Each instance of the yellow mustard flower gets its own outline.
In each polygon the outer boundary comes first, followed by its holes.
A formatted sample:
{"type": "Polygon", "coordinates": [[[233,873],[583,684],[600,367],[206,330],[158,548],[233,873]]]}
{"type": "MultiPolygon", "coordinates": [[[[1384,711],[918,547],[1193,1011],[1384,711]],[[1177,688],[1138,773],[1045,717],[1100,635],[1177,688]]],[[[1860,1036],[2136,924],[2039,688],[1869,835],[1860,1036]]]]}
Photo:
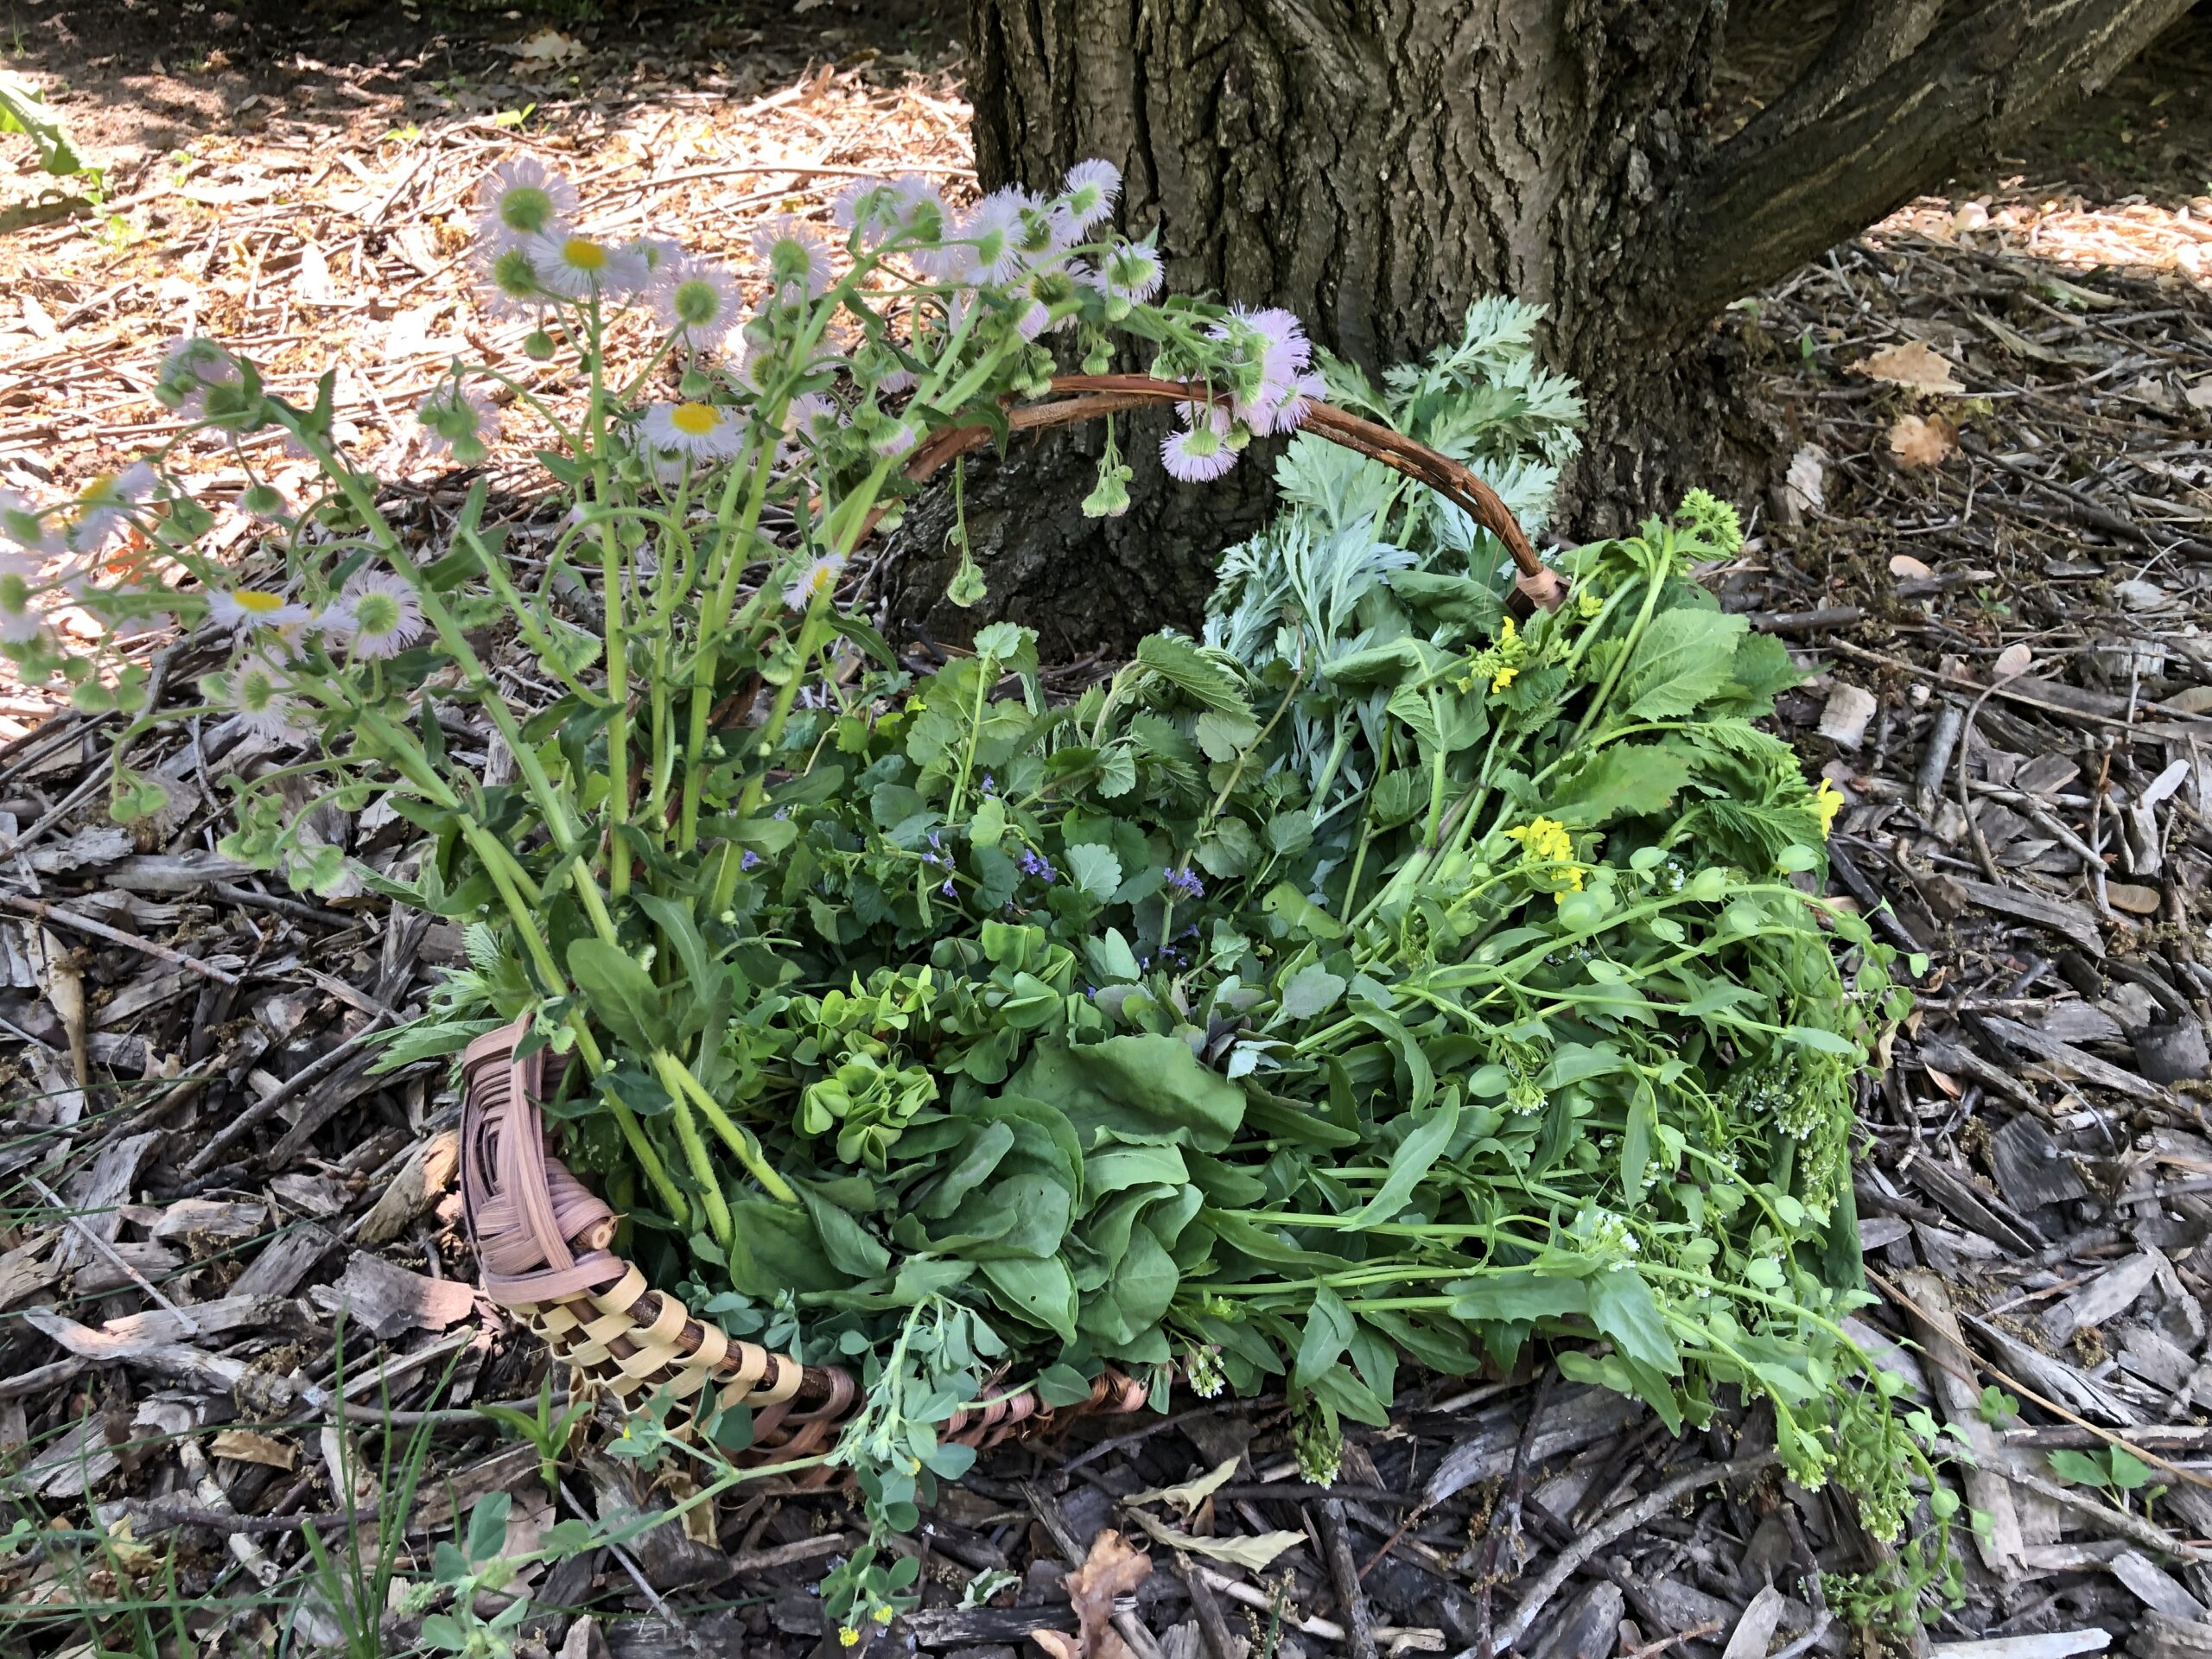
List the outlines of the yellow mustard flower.
{"type": "Polygon", "coordinates": [[[1547,861],[1572,861],[1575,856],[1573,839],[1563,823],[1539,816],[1527,825],[1503,831],[1507,837],[1520,842],[1528,858],[1547,861]]]}
{"type": "Polygon", "coordinates": [[[1821,831],[1824,840],[1829,836],[1835,817],[1846,803],[1845,798],[1832,779],[1824,777],[1821,781],[1819,791],[1815,798],[1814,805],[1820,817],[1821,831]]]}
{"type": "Polygon", "coordinates": [[[887,1624],[894,1616],[894,1611],[889,1605],[880,1605],[874,1611],[872,1616],[879,1624],[887,1624]]]}
{"type": "Polygon", "coordinates": [[[838,1631],[838,1641],[842,1647],[850,1648],[856,1646],[861,1639],[861,1633],[858,1629],[849,1626],[842,1626],[838,1631]]]}
{"type": "Polygon", "coordinates": [[[1492,677],[1491,689],[1493,695],[1502,692],[1510,686],[1517,677],[1519,669],[1510,665],[1499,668],[1492,677]]]}

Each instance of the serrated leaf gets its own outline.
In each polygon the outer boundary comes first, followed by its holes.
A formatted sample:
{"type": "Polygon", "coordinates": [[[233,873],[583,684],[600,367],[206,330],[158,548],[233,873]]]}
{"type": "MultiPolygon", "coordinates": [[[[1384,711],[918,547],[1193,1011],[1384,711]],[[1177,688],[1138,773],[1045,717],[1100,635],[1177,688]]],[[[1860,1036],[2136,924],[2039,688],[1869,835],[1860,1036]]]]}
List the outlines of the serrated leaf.
{"type": "Polygon", "coordinates": [[[1194,724],[1194,736],[1199,747],[1210,760],[1224,763],[1232,761],[1259,736],[1260,724],[1249,716],[1209,709],[1198,716],[1194,724]]]}
{"type": "Polygon", "coordinates": [[[1678,753],[1660,745],[1618,744],[1603,749],[1562,783],[1546,804],[1549,814],[1571,829],[1598,828],[1618,817],[1646,816],[1663,810],[1690,777],[1690,766],[1678,753]]]}
{"type": "Polygon", "coordinates": [[[1139,644],[1135,661],[1207,709],[1250,721],[1252,714],[1246,701],[1240,676],[1220,654],[1209,652],[1187,639],[1165,632],[1146,637],[1139,644]]]}
{"type": "Polygon", "coordinates": [[[1618,695],[1624,718],[1631,721],[1667,720],[1688,715],[1728,683],[1738,643],[1749,627],[1745,617],[1686,607],[1663,612],[1649,622],[1623,676],[1618,695]]]}

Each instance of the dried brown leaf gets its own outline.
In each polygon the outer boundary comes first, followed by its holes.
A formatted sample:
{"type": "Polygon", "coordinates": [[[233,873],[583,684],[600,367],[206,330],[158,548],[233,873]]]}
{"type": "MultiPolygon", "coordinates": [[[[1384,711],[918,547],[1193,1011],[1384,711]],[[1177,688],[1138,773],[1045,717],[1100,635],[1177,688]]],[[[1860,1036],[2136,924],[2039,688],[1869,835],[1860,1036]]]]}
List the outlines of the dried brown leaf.
{"type": "Polygon", "coordinates": [[[1853,365],[1854,372],[1916,392],[1930,395],[1958,395],[1965,390],[1954,373],[1953,365],[1924,341],[1916,340],[1885,349],[1853,365]]]}
{"type": "Polygon", "coordinates": [[[1889,449],[1900,466],[1911,469],[1938,466],[1957,452],[1957,432],[1952,423],[1940,416],[1924,418],[1913,413],[1900,416],[1889,432],[1889,449]]]}
{"type": "Polygon", "coordinates": [[[1150,1555],[1135,1548],[1120,1532],[1103,1529],[1092,1541],[1086,1561],[1067,1575],[1065,1584],[1079,1629],[1072,1639],[1060,1631],[1031,1631],[1032,1638],[1054,1659],[1119,1659],[1126,1648],[1110,1627],[1116,1597],[1133,1592],[1152,1572],[1150,1555]]]}

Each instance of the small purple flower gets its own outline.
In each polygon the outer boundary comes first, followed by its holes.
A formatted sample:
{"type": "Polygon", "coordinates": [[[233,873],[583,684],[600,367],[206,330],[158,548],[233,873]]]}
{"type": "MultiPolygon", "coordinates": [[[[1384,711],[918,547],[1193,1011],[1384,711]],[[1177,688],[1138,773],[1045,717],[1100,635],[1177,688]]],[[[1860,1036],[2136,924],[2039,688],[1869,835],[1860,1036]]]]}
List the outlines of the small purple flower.
{"type": "Polygon", "coordinates": [[[1057,881],[1057,872],[1050,861],[1033,849],[1025,849],[1017,860],[1017,866],[1024,874],[1039,879],[1049,885],[1057,881]]]}
{"type": "Polygon", "coordinates": [[[759,867],[762,861],[757,853],[750,849],[747,849],[742,852],[741,859],[741,870],[750,871],[759,867]]]}
{"type": "Polygon", "coordinates": [[[953,877],[948,876],[943,883],[939,890],[942,895],[949,899],[957,897],[953,877]]]}
{"type": "Polygon", "coordinates": [[[1166,885],[1173,897],[1179,899],[1195,899],[1204,896],[1205,889],[1202,880],[1196,874],[1187,869],[1164,868],[1162,872],[1166,885]]]}
{"type": "Polygon", "coordinates": [[[981,786],[982,792],[985,797],[994,796],[997,793],[995,779],[992,774],[986,772],[983,777],[981,786]]]}

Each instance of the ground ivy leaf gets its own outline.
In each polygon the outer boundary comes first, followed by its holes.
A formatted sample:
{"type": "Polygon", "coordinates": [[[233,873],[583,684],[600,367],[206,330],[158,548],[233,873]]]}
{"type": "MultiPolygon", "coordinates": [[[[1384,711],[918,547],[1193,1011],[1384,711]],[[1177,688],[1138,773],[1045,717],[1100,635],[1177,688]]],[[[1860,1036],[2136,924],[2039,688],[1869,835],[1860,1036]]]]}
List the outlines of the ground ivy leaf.
{"type": "Polygon", "coordinates": [[[1071,843],[1064,851],[1071,878],[1084,892],[1102,902],[1110,899],[1122,883],[1122,868],[1119,859],[1110,849],[1097,843],[1071,843]]]}

